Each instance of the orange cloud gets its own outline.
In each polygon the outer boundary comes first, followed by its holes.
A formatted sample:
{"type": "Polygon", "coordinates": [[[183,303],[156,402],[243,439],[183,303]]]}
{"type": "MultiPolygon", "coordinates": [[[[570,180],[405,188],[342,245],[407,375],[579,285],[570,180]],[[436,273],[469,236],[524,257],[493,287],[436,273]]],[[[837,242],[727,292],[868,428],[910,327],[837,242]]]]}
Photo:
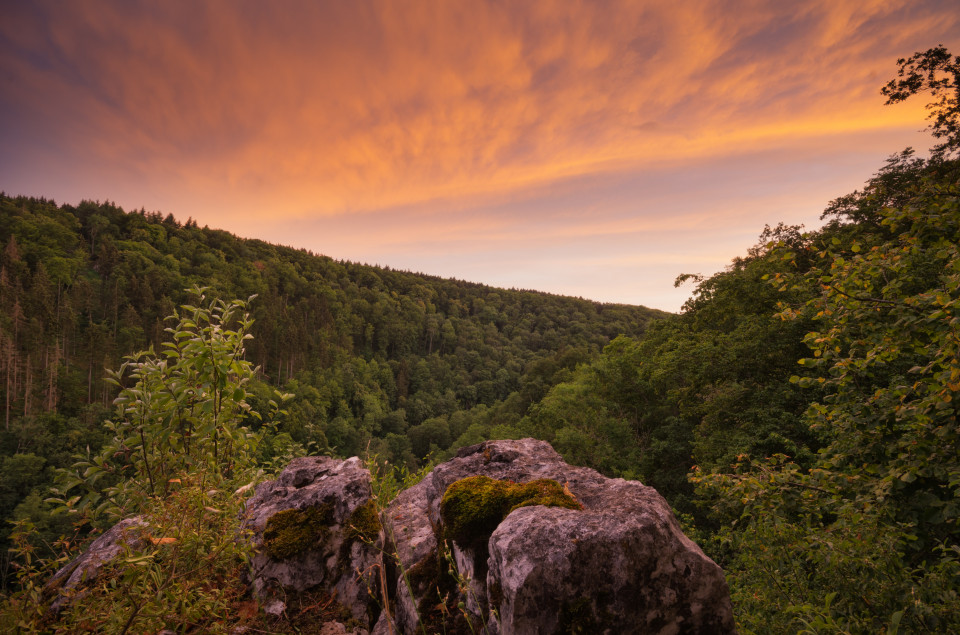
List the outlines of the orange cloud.
{"type": "Polygon", "coordinates": [[[233,188],[264,203],[277,198],[289,214],[374,209],[443,197],[485,194],[628,164],[640,165],[769,146],[785,137],[887,127],[917,120],[915,111],[879,111],[875,75],[890,72],[893,52],[877,48],[956,25],[957,18],[944,11],[918,10],[914,22],[899,20],[915,3],[783,3],[700,2],[686,7],[673,2],[590,4],[535,2],[513,5],[437,2],[291,5],[272,12],[238,3],[164,3],[149,10],[115,2],[58,5],[22,31],[17,45],[29,50],[32,41],[50,44],[64,67],[40,74],[31,67],[4,65],[32,92],[73,106],[71,137],[103,161],[124,162],[143,173],[166,172],[193,188],[233,188]],[[772,26],[778,41],[764,41],[772,26]]]}
{"type": "MultiPolygon", "coordinates": [[[[516,3],[442,0],[254,3],[232,1],[139,3],[104,0],[80,3],[35,2],[9,5],[0,26],[0,133],[10,152],[0,165],[8,177],[27,184],[47,180],[81,196],[133,199],[127,205],[157,207],[217,225],[252,227],[267,212],[270,222],[404,214],[383,245],[412,241],[454,241],[459,235],[490,242],[509,240],[525,215],[542,224],[543,238],[641,232],[655,223],[645,210],[617,211],[586,201],[564,219],[530,207],[530,194],[586,179],[718,161],[816,142],[818,148],[842,148],[853,135],[886,135],[920,127],[923,106],[915,103],[884,109],[878,88],[892,74],[894,58],[937,44],[960,44],[960,14],[935,0],[669,1],[579,3],[539,0],[516,3]],[[512,215],[491,216],[483,211],[514,201],[512,215]]],[[[700,210],[675,223],[692,226],[709,211],[700,210]]]]}

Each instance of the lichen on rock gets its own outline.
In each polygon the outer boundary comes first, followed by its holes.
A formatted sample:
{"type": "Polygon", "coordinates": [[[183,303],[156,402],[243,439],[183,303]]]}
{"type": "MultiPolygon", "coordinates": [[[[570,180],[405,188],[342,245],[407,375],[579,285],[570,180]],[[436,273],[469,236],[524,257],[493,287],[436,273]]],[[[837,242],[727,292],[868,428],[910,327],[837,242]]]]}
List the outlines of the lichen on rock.
{"type": "Polygon", "coordinates": [[[440,511],[444,529],[444,537],[466,545],[486,540],[507,515],[518,508],[537,505],[580,510],[583,506],[556,481],[549,479],[538,479],[525,483],[493,479],[482,474],[458,480],[447,488],[440,505],[440,511]]]}

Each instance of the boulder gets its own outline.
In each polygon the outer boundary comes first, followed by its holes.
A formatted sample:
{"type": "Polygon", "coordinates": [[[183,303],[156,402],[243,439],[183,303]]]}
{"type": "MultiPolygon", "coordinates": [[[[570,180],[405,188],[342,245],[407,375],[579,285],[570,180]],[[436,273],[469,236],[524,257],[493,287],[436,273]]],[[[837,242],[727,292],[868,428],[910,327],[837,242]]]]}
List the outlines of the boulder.
{"type": "Polygon", "coordinates": [[[607,478],[590,469],[570,466],[545,442],[526,439],[514,441],[491,441],[462,449],[455,458],[438,466],[417,485],[401,493],[383,515],[388,551],[396,554],[396,571],[391,584],[395,600],[394,625],[387,624],[388,616],[383,614],[373,633],[413,633],[438,627],[432,620],[442,619],[442,629],[510,634],[583,633],[735,633],[728,588],[722,570],[683,534],[666,501],[654,490],[638,482],[607,478]],[[583,509],[520,504],[498,523],[479,523],[476,535],[448,540],[441,504],[450,485],[474,475],[527,484],[542,478],[556,481],[583,509]],[[445,616],[437,617],[437,608],[446,599],[445,616]],[[458,610],[462,619],[459,624],[449,616],[458,610]]]}
{"type": "MultiPolygon", "coordinates": [[[[271,614],[284,615],[286,594],[318,589],[333,596],[352,615],[351,626],[358,633],[373,624],[373,635],[427,633],[549,634],[554,633],[735,633],[728,589],[721,569],[683,534],[666,501],[653,489],[634,481],[607,478],[590,469],[570,466],[546,442],[525,439],[513,441],[490,441],[460,450],[455,458],[439,465],[418,484],[403,492],[379,515],[372,496],[370,475],[358,458],[303,457],[293,460],[275,481],[261,483],[246,503],[241,534],[253,548],[250,577],[254,594],[271,614]]],[[[126,550],[143,549],[149,539],[143,518],[130,518],[113,527],[53,577],[46,587],[56,593],[55,610],[83,592],[81,584],[97,575],[103,565],[126,550]]],[[[325,632],[347,632],[346,625],[330,623],[325,632]]]]}
{"type": "Polygon", "coordinates": [[[325,457],[303,457],[294,459],[275,480],[258,484],[254,496],[247,501],[243,525],[254,548],[251,564],[251,580],[255,596],[266,604],[277,607],[288,591],[299,592],[318,587],[328,590],[360,623],[368,623],[379,615],[380,605],[374,591],[378,586],[382,539],[381,527],[371,495],[370,474],[357,457],[341,460],[325,457]]]}
{"type": "Polygon", "coordinates": [[[56,572],[45,586],[45,592],[56,596],[51,605],[51,611],[59,612],[74,598],[82,594],[82,586],[96,578],[104,566],[125,551],[135,551],[143,548],[147,543],[148,537],[145,531],[147,524],[139,517],[133,517],[119,522],[93,541],[85,551],[56,572]]]}

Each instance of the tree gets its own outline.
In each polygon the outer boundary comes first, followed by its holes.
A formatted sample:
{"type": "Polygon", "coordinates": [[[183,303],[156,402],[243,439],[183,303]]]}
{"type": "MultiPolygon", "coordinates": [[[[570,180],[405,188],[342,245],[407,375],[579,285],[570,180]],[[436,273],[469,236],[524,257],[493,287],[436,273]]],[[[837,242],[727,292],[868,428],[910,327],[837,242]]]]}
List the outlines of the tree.
{"type": "Polygon", "coordinates": [[[780,317],[788,322],[807,321],[814,326],[803,339],[810,351],[791,383],[817,391],[804,419],[824,444],[813,467],[803,466],[783,453],[769,458],[741,456],[735,469],[696,474],[692,479],[729,525],[717,537],[729,547],[726,564],[743,629],[783,630],[803,628],[804,632],[957,631],[960,626],[960,434],[957,405],[960,390],[960,161],[949,156],[957,151],[960,116],[956,95],[960,61],[939,47],[900,61],[900,75],[883,89],[893,103],[926,89],[934,93],[932,134],[941,140],[929,162],[903,154],[872,180],[862,193],[847,198],[834,210],[854,223],[834,224],[808,238],[806,250],[781,242],[772,253],[788,265],[812,258],[812,267],[792,266],[768,276],[776,288],[810,298],[803,303],[782,303],[780,317]]]}
{"type": "MultiPolygon", "coordinates": [[[[813,355],[799,361],[807,373],[790,381],[824,394],[807,409],[806,423],[826,444],[809,470],[781,453],[770,458],[741,456],[736,469],[696,475],[693,479],[729,527],[718,535],[731,546],[726,565],[745,628],[785,630],[802,626],[860,633],[894,627],[945,632],[960,628],[960,549],[960,435],[956,405],[960,390],[960,246],[960,192],[955,175],[945,182],[926,175],[906,207],[882,209],[879,220],[892,237],[871,232],[833,235],[822,248],[823,263],[803,274],[772,276],[776,285],[805,289],[813,298],[798,307],[783,306],[782,318],[812,320],[815,327],[803,338],[813,355]]],[[[792,259],[792,251],[784,249],[782,258],[792,259]]]]}
{"type": "MultiPolygon", "coordinates": [[[[245,425],[261,418],[248,404],[250,382],[257,370],[242,357],[252,320],[246,310],[250,300],[225,302],[208,296],[208,289],[193,288],[196,301],[170,316],[176,324],[166,330],[172,336],[159,355],[152,350],[132,355],[110,379],[122,389],[115,402],[115,416],[104,424],[114,437],[97,456],[89,455],[62,474],[61,497],[50,500],[65,510],[111,521],[137,515],[131,530],[140,532],[140,539],[112,558],[82,590],[82,601],[71,602],[57,617],[56,632],[157,632],[162,630],[219,632],[236,609],[230,604],[246,591],[239,574],[251,547],[240,539],[243,495],[252,488],[243,482],[256,477],[257,446],[269,426],[263,423],[257,432],[245,425]]],[[[17,565],[20,588],[0,605],[0,628],[34,631],[49,626],[48,602],[41,591],[50,573],[34,567],[33,522],[20,519],[11,538],[21,562],[17,565]]],[[[19,454],[1,464],[14,475],[41,467],[43,458],[19,454]]],[[[70,559],[69,551],[75,540],[54,543],[63,553],[46,565],[55,568],[70,559]]],[[[35,509],[22,512],[37,517],[43,510],[35,509]]],[[[39,502],[28,498],[25,503],[37,508],[39,502]]],[[[274,415],[279,401],[269,400],[274,415]]],[[[281,402],[290,396],[277,394],[281,402]]]]}
{"type": "MultiPolygon", "coordinates": [[[[65,495],[79,488],[85,492],[60,501],[70,508],[94,509],[116,519],[144,509],[149,499],[165,496],[186,477],[199,478],[210,488],[222,487],[249,472],[255,465],[257,444],[266,427],[255,433],[245,423],[261,421],[261,415],[248,406],[249,385],[257,370],[244,357],[244,342],[248,340],[252,320],[246,310],[250,300],[225,302],[208,296],[208,289],[194,287],[195,305],[186,305],[169,317],[176,325],[165,330],[172,336],[159,355],[151,349],[128,357],[117,372],[110,372],[110,382],[123,388],[115,401],[116,416],[105,424],[114,437],[97,456],[84,458],[74,466],[76,471],[65,479],[61,492],[65,495]]],[[[271,399],[270,406],[276,411],[279,402],[271,399]]]]}
{"type": "Polygon", "coordinates": [[[899,69],[897,77],[886,84],[882,89],[882,93],[888,98],[886,103],[891,104],[901,102],[921,92],[930,92],[935,100],[927,104],[932,121],[930,128],[933,137],[945,140],[933,147],[933,157],[940,159],[947,158],[960,150],[960,56],[952,56],[944,46],[940,45],[923,52],[917,52],[909,58],[898,60],[899,69]]]}

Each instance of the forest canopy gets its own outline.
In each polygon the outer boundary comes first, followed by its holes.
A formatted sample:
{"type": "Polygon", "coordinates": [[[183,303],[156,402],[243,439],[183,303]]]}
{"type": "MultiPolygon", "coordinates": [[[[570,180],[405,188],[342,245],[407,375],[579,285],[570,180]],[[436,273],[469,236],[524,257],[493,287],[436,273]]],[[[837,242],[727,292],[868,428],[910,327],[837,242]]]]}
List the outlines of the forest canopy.
{"type": "MultiPolygon", "coordinates": [[[[296,395],[286,406],[287,414],[259,445],[261,462],[305,449],[347,456],[369,453],[395,465],[414,469],[428,457],[486,437],[495,426],[513,424],[554,385],[620,333],[641,335],[650,320],[665,313],[640,307],[606,304],[524,290],[511,290],[352,263],[252,240],[144,210],[127,212],[109,202],[84,202],[76,206],[0,194],[0,404],[0,518],[32,517],[50,538],[65,529],[64,520],[42,511],[57,469],[70,468],[78,451],[96,455],[110,437],[103,425],[121,388],[109,379],[128,355],[149,349],[160,352],[170,340],[168,317],[192,299],[187,289],[198,285],[224,301],[252,296],[245,359],[255,370],[248,387],[251,410],[265,412],[275,389],[296,395]]],[[[8,523],[0,527],[4,580],[9,580],[8,523]]]]}

